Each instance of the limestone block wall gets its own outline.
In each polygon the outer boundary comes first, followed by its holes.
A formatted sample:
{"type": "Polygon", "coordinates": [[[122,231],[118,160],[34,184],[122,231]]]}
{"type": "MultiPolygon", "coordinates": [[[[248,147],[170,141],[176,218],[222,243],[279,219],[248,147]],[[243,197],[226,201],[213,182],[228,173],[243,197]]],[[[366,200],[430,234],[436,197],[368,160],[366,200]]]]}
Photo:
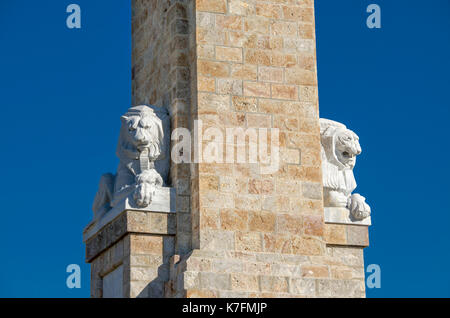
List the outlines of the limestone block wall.
{"type": "Polygon", "coordinates": [[[279,170],[270,174],[262,174],[258,163],[209,163],[171,164],[171,181],[177,192],[176,249],[170,260],[169,280],[165,284],[165,297],[364,297],[364,273],[363,248],[368,245],[367,227],[325,223],[323,205],[314,15],[314,0],[133,0],[133,104],[149,103],[167,107],[171,114],[172,128],[185,127],[194,132],[194,120],[202,120],[204,133],[208,128],[266,128],[279,128],[280,160],[279,170]]]}
{"type": "MultiPolygon", "coordinates": [[[[180,0],[132,0],[132,105],[149,104],[166,107],[170,112],[172,129],[181,127],[190,128],[190,86],[191,81],[190,66],[189,25],[189,5],[193,5],[192,1],[180,0]]],[[[171,186],[176,188],[177,198],[177,230],[176,247],[177,253],[184,254],[191,250],[190,186],[190,167],[188,163],[175,164],[171,161],[170,177],[171,181],[171,186]]]]}
{"type": "Polygon", "coordinates": [[[129,211],[124,211],[108,225],[101,229],[86,241],[86,259],[91,265],[91,297],[98,298],[109,297],[133,297],[164,297],[164,285],[169,279],[169,262],[175,251],[175,215],[164,213],[129,211]]]}

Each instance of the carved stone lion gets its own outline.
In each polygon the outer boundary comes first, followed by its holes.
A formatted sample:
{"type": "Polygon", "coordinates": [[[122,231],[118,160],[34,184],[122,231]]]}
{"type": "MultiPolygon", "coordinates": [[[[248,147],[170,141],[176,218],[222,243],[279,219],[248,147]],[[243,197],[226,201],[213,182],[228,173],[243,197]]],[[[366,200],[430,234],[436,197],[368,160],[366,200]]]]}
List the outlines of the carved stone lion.
{"type": "Polygon", "coordinates": [[[343,124],[330,120],[324,119],[320,119],[320,127],[322,150],[322,163],[324,194],[324,207],[339,207],[347,208],[350,212],[350,216],[355,220],[362,220],[370,216],[371,211],[369,205],[365,202],[365,198],[358,194],[352,194],[357,185],[354,177],[353,170],[356,163],[356,158],[361,152],[361,148],[359,142],[359,137],[352,131],[348,129],[343,124]]]}
{"type": "Polygon", "coordinates": [[[93,202],[94,219],[97,219],[107,212],[119,202],[131,195],[134,200],[135,205],[140,208],[145,208],[150,204],[157,188],[162,186],[164,182],[163,178],[167,171],[164,166],[160,169],[155,169],[155,161],[163,159],[167,155],[166,150],[166,142],[161,115],[156,113],[155,109],[145,105],[132,107],[121,118],[122,123],[116,153],[120,161],[115,175],[109,173],[105,174],[101,177],[98,191],[93,202]]]}

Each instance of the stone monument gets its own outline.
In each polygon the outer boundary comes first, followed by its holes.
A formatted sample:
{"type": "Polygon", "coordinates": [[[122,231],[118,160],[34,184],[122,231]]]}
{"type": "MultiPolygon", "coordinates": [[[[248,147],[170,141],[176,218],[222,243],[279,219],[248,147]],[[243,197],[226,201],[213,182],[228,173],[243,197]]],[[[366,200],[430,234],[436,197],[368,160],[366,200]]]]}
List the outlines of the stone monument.
{"type": "Polygon", "coordinates": [[[319,118],[313,0],[132,0],[132,105],[153,105],[131,107],[122,119],[121,136],[117,153],[121,161],[115,175],[107,174],[102,177],[94,205],[94,220],[85,228],[86,258],[91,265],[91,297],[365,297],[363,248],[368,246],[368,227],[370,223],[370,209],[362,196],[352,193],[356,186],[353,171],[356,157],[361,151],[357,135],[339,123],[319,118]],[[245,134],[242,142],[224,141],[222,145],[250,152],[253,145],[250,131],[254,128],[275,131],[277,147],[270,147],[270,153],[277,155],[277,169],[268,173],[263,171],[261,162],[224,162],[202,160],[207,144],[197,136],[229,129],[240,129],[245,134]],[[193,144],[191,149],[184,148],[182,153],[192,153],[193,161],[171,161],[170,138],[173,131],[183,128],[191,132],[193,144]]]}

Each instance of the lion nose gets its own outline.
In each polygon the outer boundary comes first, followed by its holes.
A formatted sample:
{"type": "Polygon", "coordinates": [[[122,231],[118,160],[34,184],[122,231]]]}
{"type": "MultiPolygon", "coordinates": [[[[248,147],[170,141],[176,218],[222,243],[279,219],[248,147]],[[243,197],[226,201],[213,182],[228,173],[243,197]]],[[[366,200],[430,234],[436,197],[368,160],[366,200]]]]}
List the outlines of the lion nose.
{"type": "Polygon", "coordinates": [[[136,132],[136,133],[135,137],[137,141],[142,143],[143,142],[145,141],[145,137],[143,133],[138,129],[136,132]]]}

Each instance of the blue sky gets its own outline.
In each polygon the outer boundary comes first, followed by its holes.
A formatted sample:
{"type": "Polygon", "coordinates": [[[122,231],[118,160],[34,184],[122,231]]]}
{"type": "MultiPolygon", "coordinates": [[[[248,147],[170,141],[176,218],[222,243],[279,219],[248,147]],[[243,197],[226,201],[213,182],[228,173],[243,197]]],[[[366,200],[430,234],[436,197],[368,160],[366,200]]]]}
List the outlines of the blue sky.
{"type": "MultiPolygon", "coordinates": [[[[130,106],[130,42],[130,1],[83,0],[69,1],[29,1],[1,1],[0,6],[0,100],[3,122],[0,126],[2,178],[0,186],[1,225],[0,297],[89,297],[89,266],[85,264],[81,232],[91,217],[91,206],[100,174],[115,170],[117,163],[114,153],[120,125],[119,116],[130,106]],[[69,30],[66,26],[66,6],[74,1],[82,8],[82,30],[69,30]],[[70,264],[79,264],[82,269],[82,289],[66,288],[66,267],[70,264]]],[[[450,259],[450,209],[448,204],[450,175],[448,137],[450,69],[450,1],[374,0],[316,0],[316,11],[320,116],[343,122],[360,136],[363,152],[355,169],[359,192],[366,197],[373,210],[373,225],[370,229],[371,246],[365,250],[366,264],[380,264],[382,273],[382,288],[367,291],[367,297],[450,297],[449,263],[450,259]],[[371,3],[379,4],[382,11],[382,28],[377,30],[366,28],[366,7],[371,3]]]]}

